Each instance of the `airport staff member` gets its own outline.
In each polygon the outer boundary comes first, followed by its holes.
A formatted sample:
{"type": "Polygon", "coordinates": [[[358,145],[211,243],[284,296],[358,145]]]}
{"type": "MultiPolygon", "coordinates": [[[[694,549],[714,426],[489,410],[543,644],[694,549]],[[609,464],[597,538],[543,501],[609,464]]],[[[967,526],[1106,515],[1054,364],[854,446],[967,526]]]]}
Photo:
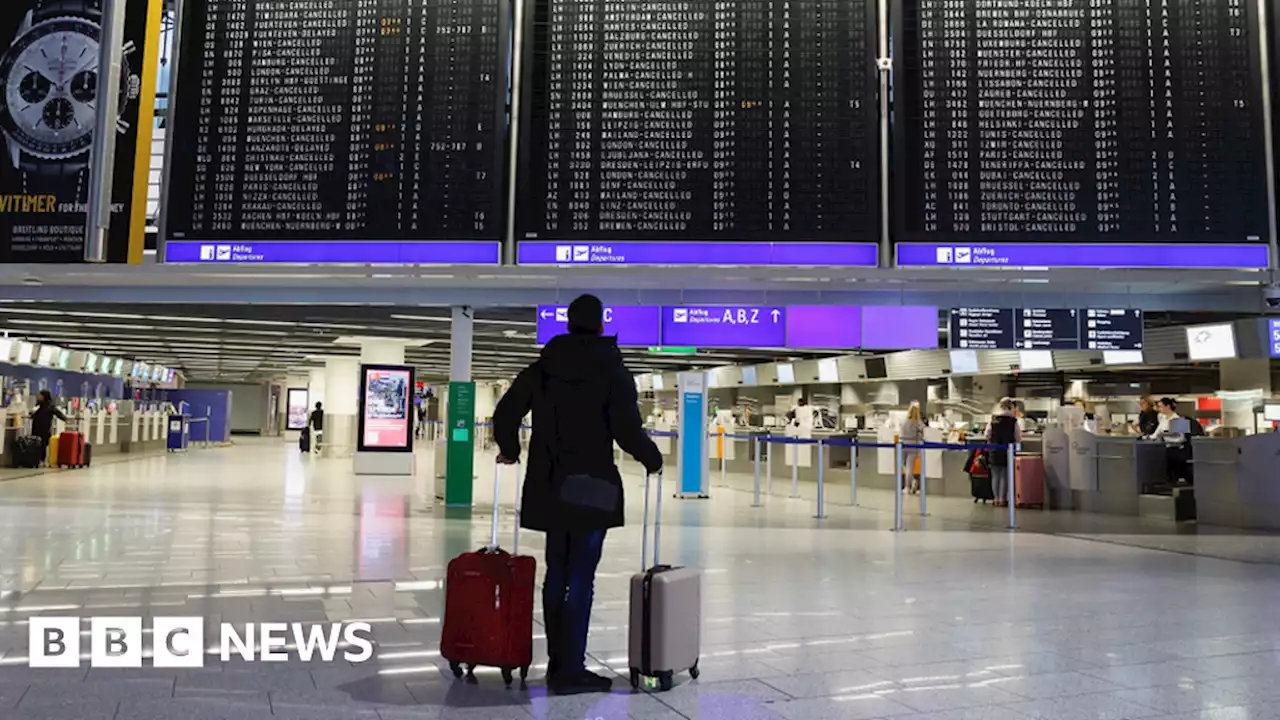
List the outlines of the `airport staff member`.
{"type": "Polygon", "coordinates": [[[643,427],[634,379],[624,364],[615,339],[603,337],[603,306],[598,298],[583,294],[568,309],[568,334],[555,337],[543,348],[540,359],[521,372],[499,402],[493,417],[494,436],[500,450],[499,463],[514,464],[520,456],[519,428],[523,419],[532,410],[532,428],[520,519],[521,527],[546,533],[546,571],[543,593],[544,620],[548,644],[548,689],[557,694],[609,692],[612,680],[585,669],[585,656],[594,590],[594,581],[607,530],[624,525],[624,500],[621,476],[614,460],[614,443],[638,460],[650,474],[661,471],[664,458],[643,427]]]}

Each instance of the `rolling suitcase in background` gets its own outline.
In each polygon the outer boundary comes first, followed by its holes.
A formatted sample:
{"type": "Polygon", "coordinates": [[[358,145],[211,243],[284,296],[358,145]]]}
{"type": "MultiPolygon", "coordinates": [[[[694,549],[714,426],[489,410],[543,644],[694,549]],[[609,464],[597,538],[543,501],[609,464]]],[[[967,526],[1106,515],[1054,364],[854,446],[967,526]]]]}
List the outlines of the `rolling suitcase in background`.
{"type": "Polygon", "coordinates": [[[986,502],[995,500],[988,462],[990,457],[984,451],[974,450],[970,454],[966,464],[966,470],[969,475],[971,483],[971,493],[974,503],[981,501],[986,502]]]}
{"type": "Polygon", "coordinates": [[[536,560],[532,557],[518,555],[520,491],[520,479],[517,464],[516,520],[512,554],[498,547],[499,501],[502,465],[496,469],[491,544],[476,552],[463,554],[449,563],[445,588],[446,604],[441,644],[441,656],[448,661],[455,677],[461,678],[466,664],[468,682],[475,682],[474,670],[478,665],[500,668],[505,684],[512,685],[514,671],[518,669],[523,686],[533,659],[533,621],[536,560]]]}
{"type": "Polygon", "coordinates": [[[82,466],[83,435],[79,432],[65,431],[59,435],[58,444],[57,463],[59,467],[77,468],[82,466]]]}
{"type": "Polygon", "coordinates": [[[91,464],[92,444],[86,442],[83,445],[81,463],[82,461],[82,467],[89,467],[91,464]]]}
{"type": "Polygon", "coordinates": [[[1043,507],[1045,490],[1045,472],[1043,456],[1015,455],[1015,505],[1020,508],[1030,506],[1043,507]]]}
{"type": "Polygon", "coordinates": [[[300,431],[299,442],[299,450],[303,453],[309,453],[311,450],[311,433],[309,427],[305,427],[300,431]]]}
{"type": "Polygon", "coordinates": [[[45,461],[47,466],[52,468],[57,466],[60,455],[60,436],[54,434],[49,441],[45,461]]]}
{"type": "MultiPolygon", "coordinates": [[[[701,570],[660,565],[660,522],[662,491],[662,473],[658,472],[654,529],[654,565],[631,578],[629,637],[630,682],[633,689],[638,689],[642,677],[653,678],[664,691],[672,689],[676,673],[688,670],[693,680],[699,677],[698,663],[700,654],[701,570]]],[[[648,558],[649,487],[646,479],[646,488],[642,550],[642,570],[648,558]]]]}
{"type": "Polygon", "coordinates": [[[14,442],[13,455],[13,464],[15,468],[26,469],[38,468],[45,457],[45,449],[42,441],[36,436],[26,435],[17,437],[14,442]]]}

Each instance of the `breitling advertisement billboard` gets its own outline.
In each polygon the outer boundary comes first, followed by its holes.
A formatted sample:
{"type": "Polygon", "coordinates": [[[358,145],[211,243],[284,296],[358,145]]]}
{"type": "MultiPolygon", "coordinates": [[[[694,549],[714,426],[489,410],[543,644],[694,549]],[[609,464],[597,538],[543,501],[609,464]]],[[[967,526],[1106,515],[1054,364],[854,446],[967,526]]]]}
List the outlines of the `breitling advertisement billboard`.
{"type": "MultiPolygon", "coordinates": [[[[99,39],[102,16],[100,0],[0,0],[0,129],[5,151],[0,158],[0,263],[74,263],[83,261],[91,150],[93,146],[99,63],[99,39]]],[[[109,262],[141,262],[145,230],[146,200],[154,120],[155,90],[162,0],[127,0],[117,131],[111,226],[107,244],[109,262]]]]}

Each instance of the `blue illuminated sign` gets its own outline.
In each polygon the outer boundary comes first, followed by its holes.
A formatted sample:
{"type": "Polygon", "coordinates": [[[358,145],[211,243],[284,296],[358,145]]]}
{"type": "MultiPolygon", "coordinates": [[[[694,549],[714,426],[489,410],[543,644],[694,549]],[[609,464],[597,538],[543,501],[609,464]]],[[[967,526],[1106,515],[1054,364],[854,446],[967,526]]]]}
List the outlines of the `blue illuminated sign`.
{"type": "Polygon", "coordinates": [[[1269,321],[1269,344],[1271,357],[1276,358],[1280,358],[1280,318],[1271,318],[1269,321]]]}
{"type": "Polygon", "coordinates": [[[1141,268],[1188,269],[1267,269],[1269,265],[1269,247],[1263,244],[1094,244],[1072,243],[1038,244],[1032,243],[901,243],[896,246],[897,267],[1025,267],[1130,269],[1141,268]]]}
{"type": "Polygon", "coordinates": [[[261,241],[226,243],[191,241],[170,241],[164,244],[164,262],[169,263],[189,263],[206,264],[229,263],[264,264],[337,264],[440,265],[451,264],[496,265],[501,262],[499,242],[477,242],[357,241],[261,241]]]}
{"type": "Polygon", "coordinates": [[[878,267],[878,245],[870,243],[817,243],[791,242],[777,243],[745,242],[628,242],[586,243],[526,241],[518,243],[518,263],[522,265],[685,265],[752,266],[878,267]]]}
{"type": "Polygon", "coordinates": [[[685,307],[662,307],[662,344],[708,348],[757,347],[786,347],[786,308],[779,306],[685,306],[685,307]]]}

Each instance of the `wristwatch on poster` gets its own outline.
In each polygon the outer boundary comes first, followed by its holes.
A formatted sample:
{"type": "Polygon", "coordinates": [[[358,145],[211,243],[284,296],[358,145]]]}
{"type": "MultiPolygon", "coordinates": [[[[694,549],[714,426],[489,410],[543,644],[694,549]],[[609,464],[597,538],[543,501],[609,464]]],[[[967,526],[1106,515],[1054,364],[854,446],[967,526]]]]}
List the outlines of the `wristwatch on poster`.
{"type": "MultiPolygon", "coordinates": [[[[101,10],[99,0],[35,0],[11,43],[0,58],[0,130],[4,134],[10,162],[23,176],[23,193],[55,195],[61,200],[86,201],[88,189],[87,171],[94,132],[98,81],[101,10]]],[[[130,101],[137,101],[141,80],[128,66],[128,55],[134,50],[132,43],[125,43],[118,111],[122,117],[130,101]]],[[[129,128],[121,118],[116,124],[121,133],[129,128]]]]}

